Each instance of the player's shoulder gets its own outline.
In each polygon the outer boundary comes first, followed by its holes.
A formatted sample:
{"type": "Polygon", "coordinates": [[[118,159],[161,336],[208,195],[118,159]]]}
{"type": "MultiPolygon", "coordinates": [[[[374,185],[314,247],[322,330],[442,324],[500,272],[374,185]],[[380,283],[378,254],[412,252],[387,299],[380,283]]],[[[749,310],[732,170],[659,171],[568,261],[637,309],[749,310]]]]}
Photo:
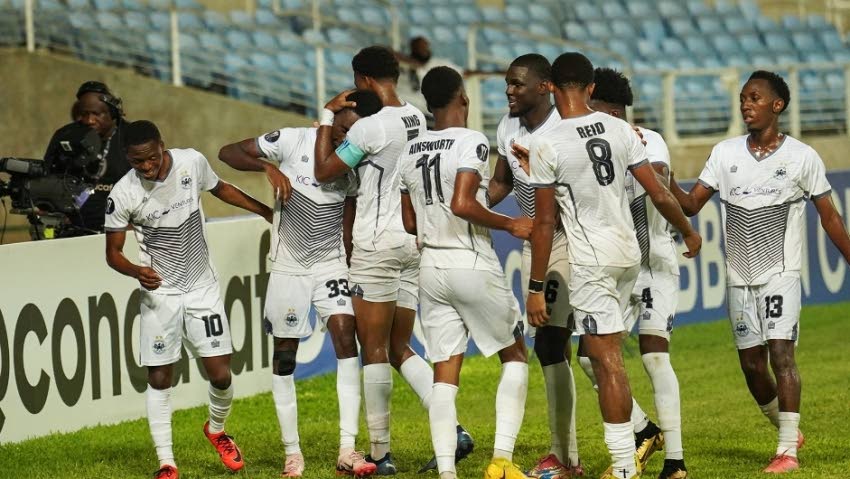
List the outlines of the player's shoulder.
{"type": "Polygon", "coordinates": [[[172,157],[172,161],[176,162],[197,161],[202,160],[206,161],[206,157],[202,153],[195,149],[191,148],[169,148],[168,151],[172,157]]]}
{"type": "Polygon", "coordinates": [[[130,199],[143,193],[143,187],[140,179],[135,169],[131,169],[115,183],[111,189],[109,196],[115,198],[123,200],[130,199]]]}
{"type": "Polygon", "coordinates": [[[512,116],[507,112],[500,120],[497,128],[507,132],[508,131],[516,130],[519,126],[520,122],[518,117],[512,116]]]}
{"type": "Polygon", "coordinates": [[[807,156],[819,156],[814,148],[810,145],[800,140],[789,135],[786,135],[782,146],[792,152],[796,154],[800,154],[801,153],[807,156]]]}
{"type": "Polygon", "coordinates": [[[666,145],[666,142],[661,134],[653,130],[640,126],[637,127],[643,136],[648,146],[652,143],[662,144],[666,145]]]}

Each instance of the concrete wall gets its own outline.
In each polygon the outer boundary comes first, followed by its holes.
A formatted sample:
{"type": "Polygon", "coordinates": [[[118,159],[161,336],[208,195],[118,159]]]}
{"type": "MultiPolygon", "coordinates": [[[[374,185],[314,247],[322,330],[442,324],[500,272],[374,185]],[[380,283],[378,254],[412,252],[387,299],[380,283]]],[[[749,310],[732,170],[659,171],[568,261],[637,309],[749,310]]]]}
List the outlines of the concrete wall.
{"type": "MultiPolygon", "coordinates": [[[[271,200],[264,175],[236,172],[217,160],[217,152],[222,145],[286,126],[305,126],[312,122],[302,116],[236,100],[225,96],[187,88],[178,88],[154,79],[138,75],[129,70],[101,67],[45,52],[29,54],[19,49],[0,49],[0,65],[4,66],[0,81],[0,157],[11,156],[41,158],[51,136],[56,129],[69,121],[70,109],[77,87],[86,80],[105,81],[117,95],[123,98],[127,119],[149,119],[159,126],[167,146],[195,148],[205,154],[218,174],[267,202],[271,200]]],[[[25,240],[29,235],[19,229],[27,223],[21,215],[9,215],[5,242],[25,240]]],[[[228,216],[242,212],[211,197],[203,201],[208,216],[228,216]]]]}

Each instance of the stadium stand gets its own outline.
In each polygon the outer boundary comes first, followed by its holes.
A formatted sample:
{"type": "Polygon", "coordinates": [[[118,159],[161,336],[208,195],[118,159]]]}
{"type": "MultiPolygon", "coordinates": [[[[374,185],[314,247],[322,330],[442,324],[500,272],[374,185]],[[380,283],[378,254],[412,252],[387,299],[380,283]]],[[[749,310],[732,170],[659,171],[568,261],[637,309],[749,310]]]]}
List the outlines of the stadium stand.
{"type": "MultiPolygon", "coordinates": [[[[822,64],[816,67],[800,69],[800,111],[807,131],[842,130],[845,123],[843,67],[835,64],[850,61],[850,48],[836,28],[821,15],[783,16],[778,22],[762,14],[755,1],[660,0],[657,4],[642,0],[613,0],[600,5],[592,0],[527,2],[506,0],[504,9],[477,6],[474,0],[440,1],[427,5],[415,0],[391,0],[398,15],[401,39],[421,34],[430,37],[434,51],[460,65],[468,65],[467,32],[476,25],[476,46],[481,57],[477,69],[499,71],[515,56],[536,50],[552,58],[565,48],[564,40],[604,46],[609,55],[590,52],[593,61],[630,70],[637,89],[636,119],[650,127],[663,130],[662,76],[666,70],[678,70],[674,102],[679,135],[723,133],[731,118],[728,86],[715,75],[681,73],[683,69],[766,66],[785,71],[792,65],[822,64]],[[532,35],[513,35],[494,23],[505,24],[532,35]]],[[[177,0],[182,82],[191,86],[216,90],[244,99],[314,115],[319,86],[315,80],[316,46],[324,46],[325,94],[350,86],[350,57],[359,45],[389,42],[391,15],[385,3],[374,0],[321,0],[322,29],[311,29],[310,0],[279,0],[279,11],[273,11],[273,0],[259,0],[256,11],[233,10],[227,15],[205,9],[196,0],[177,0]]],[[[36,0],[35,28],[37,45],[70,53],[89,62],[128,67],[166,81],[172,78],[169,0],[36,0]]],[[[23,0],[0,0],[0,45],[24,45],[23,0]]],[[[483,81],[482,106],[485,126],[492,130],[504,110],[503,81],[483,81]]]]}

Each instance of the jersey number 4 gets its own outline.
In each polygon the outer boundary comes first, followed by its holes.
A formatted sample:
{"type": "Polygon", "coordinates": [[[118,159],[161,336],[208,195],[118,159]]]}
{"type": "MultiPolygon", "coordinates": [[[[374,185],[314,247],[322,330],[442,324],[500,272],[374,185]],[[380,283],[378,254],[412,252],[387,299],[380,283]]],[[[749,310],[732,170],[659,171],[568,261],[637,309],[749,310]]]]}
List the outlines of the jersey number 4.
{"type": "Polygon", "coordinates": [[[615,175],[612,159],[612,152],[609,142],[601,138],[592,138],[586,142],[586,149],[593,166],[593,171],[597,181],[602,186],[607,186],[613,182],[615,175]]]}
{"type": "Polygon", "coordinates": [[[416,161],[415,166],[422,169],[423,188],[425,195],[427,205],[433,204],[433,192],[431,172],[433,171],[433,181],[439,202],[444,204],[444,199],[441,181],[440,170],[440,154],[438,153],[432,159],[428,153],[423,155],[416,161]]]}

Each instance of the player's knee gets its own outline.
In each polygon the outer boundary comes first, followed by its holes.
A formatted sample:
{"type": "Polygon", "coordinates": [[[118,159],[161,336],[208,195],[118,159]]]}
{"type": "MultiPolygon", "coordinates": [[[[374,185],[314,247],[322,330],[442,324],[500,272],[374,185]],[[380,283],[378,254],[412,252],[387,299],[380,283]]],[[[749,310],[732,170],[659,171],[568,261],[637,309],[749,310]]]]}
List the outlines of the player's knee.
{"type": "Polygon", "coordinates": [[[742,372],[748,377],[758,377],[767,375],[767,365],[765,361],[760,358],[741,358],[740,364],[742,372]]]}
{"type": "Polygon", "coordinates": [[[406,342],[404,345],[397,345],[397,347],[391,347],[389,354],[389,361],[393,368],[398,369],[400,368],[404,361],[415,354],[406,342]]]}
{"type": "Polygon", "coordinates": [[[281,376],[288,376],[293,374],[296,366],[296,359],[297,351],[284,350],[282,351],[275,351],[274,356],[275,363],[274,374],[281,376]]]}

